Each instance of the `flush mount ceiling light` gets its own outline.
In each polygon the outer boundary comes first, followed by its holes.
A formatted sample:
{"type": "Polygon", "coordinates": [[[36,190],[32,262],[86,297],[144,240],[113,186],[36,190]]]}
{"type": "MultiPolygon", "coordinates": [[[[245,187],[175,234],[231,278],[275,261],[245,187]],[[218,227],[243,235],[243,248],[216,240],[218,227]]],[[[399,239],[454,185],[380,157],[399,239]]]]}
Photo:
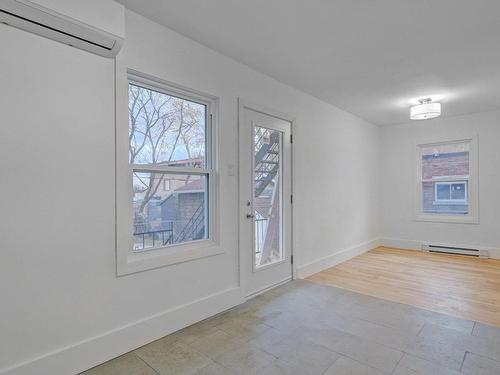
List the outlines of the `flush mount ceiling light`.
{"type": "Polygon", "coordinates": [[[410,120],[422,120],[429,119],[437,117],[441,115],[441,104],[436,102],[432,102],[431,98],[427,98],[421,99],[419,101],[420,104],[416,105],[410,107],[410,120]]]}

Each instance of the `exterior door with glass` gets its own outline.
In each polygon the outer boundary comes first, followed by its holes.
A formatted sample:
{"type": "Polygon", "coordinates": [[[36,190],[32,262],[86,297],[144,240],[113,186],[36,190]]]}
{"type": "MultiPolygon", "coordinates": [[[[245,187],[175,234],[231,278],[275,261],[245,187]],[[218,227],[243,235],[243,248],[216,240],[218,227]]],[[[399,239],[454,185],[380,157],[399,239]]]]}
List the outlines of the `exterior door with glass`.
{"type": "Polygon", "coordinates": [[[281,117],[252,106],[240,103],[239,155],[240,185],[240,253],[241,283],[247,297],[292,278],[291,207],[291,122],[281,117]]]}

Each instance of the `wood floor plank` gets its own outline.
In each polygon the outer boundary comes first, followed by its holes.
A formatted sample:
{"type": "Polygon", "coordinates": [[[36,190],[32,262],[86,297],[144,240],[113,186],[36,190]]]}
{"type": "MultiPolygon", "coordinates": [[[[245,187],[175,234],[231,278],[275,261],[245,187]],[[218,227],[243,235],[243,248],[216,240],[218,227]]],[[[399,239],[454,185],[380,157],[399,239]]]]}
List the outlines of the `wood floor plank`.
{"type": "Polygon", "coordinates": [[[380,247],[348,261],[306,278],[310,281],[342,288],[373,296],[488,324],[500,326],[500,260],[474,258],[465,256],[431,253],[380,247]]]}

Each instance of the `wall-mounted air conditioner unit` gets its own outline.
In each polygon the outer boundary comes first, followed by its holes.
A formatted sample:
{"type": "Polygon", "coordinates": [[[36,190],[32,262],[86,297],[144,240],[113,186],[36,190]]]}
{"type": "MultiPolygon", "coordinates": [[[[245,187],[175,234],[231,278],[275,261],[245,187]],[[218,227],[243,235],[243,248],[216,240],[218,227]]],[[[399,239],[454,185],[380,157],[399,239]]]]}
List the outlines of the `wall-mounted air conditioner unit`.
{"type": "Polygon", "coordinates": [[[489,258],[489,253],[487,250],[465,247],[447,245],[433,244],[422,244],[422,250],[424,251],[437,253],[454,254],[471,256],[485,258],[489,258]]]}
{"type": "Polygon", "coordinates": [[[0,22],[62,43],[106,57],[115,57],[123,44],[125,34],[124,6],[109,0],[0,0],[0,22]]]}

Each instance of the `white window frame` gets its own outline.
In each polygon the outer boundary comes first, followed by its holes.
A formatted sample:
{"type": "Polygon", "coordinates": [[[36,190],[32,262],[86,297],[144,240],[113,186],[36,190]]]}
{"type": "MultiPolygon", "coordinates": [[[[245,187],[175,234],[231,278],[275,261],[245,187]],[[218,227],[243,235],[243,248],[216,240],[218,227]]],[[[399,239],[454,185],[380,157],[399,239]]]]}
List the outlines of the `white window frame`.
{"type": "Polygon", "coordinates": [[[468,187],[467,189],[468,184],[469,176],[466,176],[465,178],[459,181],[457,180],[441,182],[436,182],[434,186],[435,194],[434,204],[468,204],[468,187]],[[465,195],[465,199],[453,199],[451,196],[451,184],[460,184],[464,185],[465,195]],[[442,200],[444,199],[438,199],[438,185],[448,185],[450,192],[450,199],[442,200]]]}
{"type": "Polygon", "coordinates": [[[217,162],[218,158],[217,128],[218,98],[214,96],[180,86],[164,80],[132,70],[127,70],[127,79],[122,81],[117,80],[116,147],[116,274],[120,276],[224,253],[219,241],[219,211],[217,162]],[[129,163],[128,138],[129,126],[128,121],[128,83],[205,105],[207,110],[206,127],[206,168],[190,167],[135,165],[129,163]],[[132,181],[133,173],[138,171],[147,172],[155,171],[167,173],[207,176],[208,180],[208,198],[206,203],[208,210],[208,238],[139,251],[133,251],[133,209],[132,205],[133,191],[132,181]]]}
{"type": "Polygon", "coordinates": [[[476,134],[469,135],[458,135],[452,138],[445,139],[441,138],[428,138],[415,143],[416,158],[415,193],[414,204],[415,220],[420,221],[446,223],[479,224],[479,202],[478,179],[478,138],[476,134]],[[437,177],[431,180],[424,180],[422,177],[422,148],[463,142],[469,142],[470,146],[469,153],[469,176],[447,176],[437,177]],[[431,181],[437,183],[460,183],[466,181],[466,193],[467,199],[464,201],[453,200],[449,201],[437,201],[435,196],[435,203],[442,204],[450,203],[453,204],[468,204],[468,214],[462,215],[450,213],[451,214],[439,213],[427,213],[423,212],[423,204],[422,183],[426,181],[431,181]]]}

